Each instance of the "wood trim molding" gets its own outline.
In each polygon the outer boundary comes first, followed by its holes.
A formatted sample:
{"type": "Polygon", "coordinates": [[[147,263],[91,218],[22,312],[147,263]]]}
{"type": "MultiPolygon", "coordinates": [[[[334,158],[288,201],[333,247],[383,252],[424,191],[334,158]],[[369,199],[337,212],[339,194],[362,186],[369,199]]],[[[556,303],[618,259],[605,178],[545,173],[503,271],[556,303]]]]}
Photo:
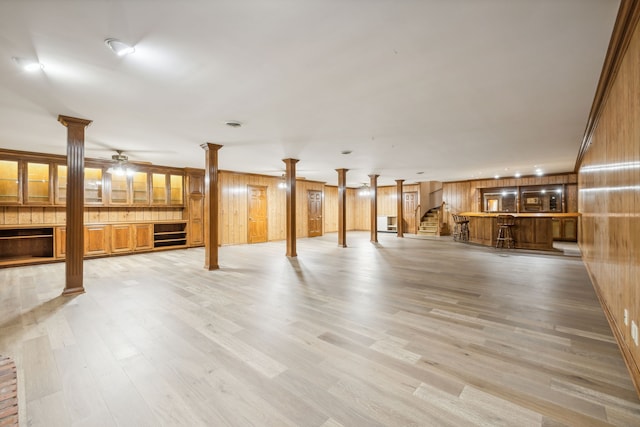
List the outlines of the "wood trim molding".
{"type": "Polygon", "coordinates": [[[211,143],[205,143],[200,146],[205,150],[205,186],[204,221],[205,264],[204,268],[210,270],[215,270],[219,269],[218,258],[219,230],[218,195],[219,190],[218,181],[218,151],[224,146],[211,143]]]}
{"type": "Polygon", "coordinates": [[[85,128],[93,121],[84,119],[58,115],[58,121],[67,128],[67,171],[66,218],[66,228],[65,285],[62,295],[72,295],[84,293],[83,280],[84,240],[84,150],[85,128]]]}
{"type": "Polygon", "coordinates": [[[605,299],[602,294],[597,280],[591,271],[588,263],[584,263],[597,297],[599,301],[610,327],[615,337],[616,342],[621,352],[624,361],[630,374],[631,379],[639,397],[640,395],[640,368],[626,345],[622,345],[625,341],[615,320],[605,299]]]}
{"type": "Polygon", "coordinates": [[[289,159],[282,159],[286,166],[286,178],[285,176],[286,187],[286,257],[297,257],[296,246],[296,167],[297,159],[287,158],[289,159]]]}
{"type": "Polygon", "coordinates": [[[640,0],[622,0],[620,6],[608,48],[592,105],[588,118],[586,127],[583,138],[577,157],[574,170],[577,174],[583,159],[590,146],[593,134],[596,128],[601,115],[623,59],[635,29],[640,19],[640,0]]]}

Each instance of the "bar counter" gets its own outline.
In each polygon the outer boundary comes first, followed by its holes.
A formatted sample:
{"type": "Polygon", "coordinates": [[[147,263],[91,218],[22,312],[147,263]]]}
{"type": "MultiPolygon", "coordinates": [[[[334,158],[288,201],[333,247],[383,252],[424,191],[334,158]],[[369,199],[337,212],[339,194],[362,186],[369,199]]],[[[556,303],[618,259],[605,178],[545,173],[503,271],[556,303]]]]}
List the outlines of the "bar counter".
{"type": "Polygon", "coordinates": [[[496,217],[500,215],[511,215],[515,217],[515,225],[512,230],[516,249],[553,250],[553,219],[574,218],[578,218],[580,213],[497,213],[465,212],[459,214],[469,218],[469,242],[495,247],[497,239],[498,228],[496,217]]]}

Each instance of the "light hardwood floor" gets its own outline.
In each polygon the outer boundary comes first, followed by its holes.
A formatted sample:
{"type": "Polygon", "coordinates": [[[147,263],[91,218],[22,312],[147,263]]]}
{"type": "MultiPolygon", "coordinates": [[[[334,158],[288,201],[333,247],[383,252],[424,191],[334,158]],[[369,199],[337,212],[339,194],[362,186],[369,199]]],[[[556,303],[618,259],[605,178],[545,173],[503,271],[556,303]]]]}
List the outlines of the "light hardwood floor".
{"type": "Polygon", "coordinates": [[[381,233],[377,246],[368,242],[369,233],[348,233],[348,248],[338,248],[336,234],[298,241],[298,259],[286,259],[284,242],[224,247],[220,249],[221,271],[203,270],[203,248],[90,260],[85,262],[85,294],[72,298],[59,296],[64,282],[64,263],[0,270],[0,353],[14,357],[18,368],[21,425],[28,426],[202,426],[473,426],[559,426],[640,425],[640,404],[580,258],[502,251],[450,241],[403,238],[381,233]]]}

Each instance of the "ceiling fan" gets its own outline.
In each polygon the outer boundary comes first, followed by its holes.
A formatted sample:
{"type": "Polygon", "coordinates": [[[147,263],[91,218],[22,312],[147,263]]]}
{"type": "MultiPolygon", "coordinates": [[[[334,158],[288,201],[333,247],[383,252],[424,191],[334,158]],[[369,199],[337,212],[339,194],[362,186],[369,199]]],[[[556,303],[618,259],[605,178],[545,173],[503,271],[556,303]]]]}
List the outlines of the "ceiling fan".
{"type": "Polygon", "coordinates": [[[126,175],[131,177],[134,173],[135,169],[128,164],[128,156],[124,154],[122,150],[116,150],[116,154],[112,155],[113,165],[105,172],[112,174],[120,176],[126,175]]]}

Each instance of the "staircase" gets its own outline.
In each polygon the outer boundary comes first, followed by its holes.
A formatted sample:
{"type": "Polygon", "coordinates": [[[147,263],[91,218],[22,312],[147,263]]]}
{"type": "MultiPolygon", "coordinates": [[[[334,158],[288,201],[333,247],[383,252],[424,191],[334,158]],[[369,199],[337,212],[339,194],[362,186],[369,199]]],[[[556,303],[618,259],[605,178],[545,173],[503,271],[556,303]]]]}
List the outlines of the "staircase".
{"type": "Polygon", "coordinates": [[[439,235],[438,231],[439,221],[438,214],[438,210],[434,209],[430,209],[423,217],[421,220],[418,232],[419,235],[431,236],[435,236],[439,235]]]}
{"type": "Polygon", "coordinates": [[[444,236],[450,234],[447,222],[443,218],[444,214],[446,214],[444,201],[440,206],[429,209],[421,219],[418,234],[425,236],[444,236]]]}

